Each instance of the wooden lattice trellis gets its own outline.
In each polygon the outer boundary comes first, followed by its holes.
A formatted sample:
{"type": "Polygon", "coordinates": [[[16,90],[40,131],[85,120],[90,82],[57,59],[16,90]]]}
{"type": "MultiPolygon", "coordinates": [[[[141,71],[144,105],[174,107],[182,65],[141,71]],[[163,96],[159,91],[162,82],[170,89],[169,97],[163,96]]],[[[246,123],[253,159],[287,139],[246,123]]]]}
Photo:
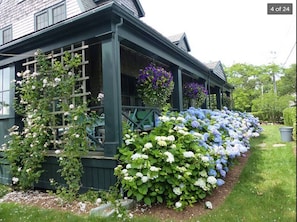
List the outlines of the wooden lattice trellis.
{"type": "MultiPolygon", "coordinates": [[[[86,50],[88,47],[84,41],[78,43],[67,46],[57,49],[45,53],[46,57],[51,63],[53,65],[55,61],[60,61],[63,65],[63,57],[67,51],[71,54],[71,57],[73,57],[77,54],[79,54],[81,58],[81,62],[77,69],[71,71],[76,75],[80,75],[77,79],[76,86],[73,88],[71,97],[72,99],[71,103],[75,105],[78,100],[82,101],[87,104],[87,96],[91,93],[87,91],[87,82],[86,82],[89,78],[86,73],[86,65],[89,63],[86,59],[86,50]]],[[[55,150],[58,146],[58,142],[62,132],[67,128],[67,122],[64,113],[64,111],[60,109],[59,103],[61,102],[61,98],[55,98],[51,105],[51,110],[52,114],[56,116],[54,123],[51,123],[51,127],[53,135],[53,147],[55,150]]],[[[22,64],[26,69],[32,72],[38,72],[37,67],[37,62],[36,57],[31,57],[26,59],[26,62],[22,64]]]]}

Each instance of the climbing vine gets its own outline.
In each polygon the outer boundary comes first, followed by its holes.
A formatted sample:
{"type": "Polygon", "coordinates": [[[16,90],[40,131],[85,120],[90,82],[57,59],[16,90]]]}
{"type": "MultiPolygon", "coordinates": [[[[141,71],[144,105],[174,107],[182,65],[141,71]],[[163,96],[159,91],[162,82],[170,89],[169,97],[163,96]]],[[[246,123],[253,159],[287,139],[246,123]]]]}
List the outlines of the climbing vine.
{"type": "MultiPolygon", "coordinates": [[[[61,57],[61,61],[57,60],[51,63],[49,57],[39,51],[36,53],[37,67],[37,72],[26,71],[17,73],[16,88],[16,98],[15,107],[16,113],[22,116],[23,127],[13,126],[9,131],[10,140],[8,141],[6,153],[11,165],[11,169],[13,176],[13,184],[22,189],[30,189],[38,180],[43,171],[42,166],[49,149],[55,149],[55,154],[57,155],[60,168],[59,171],[66,184],[57,186],[58,193],[69,199],[75,198],[81,186],[80,181],[83,171],[81,157],[87,153],[89,149],[86,131],[87,127],[92,124],[92,118],[87,115],[88,110],[87,106],[82,97],[78,96],[80,88],[79,82],[80,74],[79,66],[81,63],[81,58],[79,54],[72,54],[67,52],[61,57]],[[61,121],[61,114],[64,123],[61,128],[57,127],[61,121]],[[52,112],[54,107],[59,112],[52,112]]],[[[51,182],[57,184],[52,179],[51,182]]]]}

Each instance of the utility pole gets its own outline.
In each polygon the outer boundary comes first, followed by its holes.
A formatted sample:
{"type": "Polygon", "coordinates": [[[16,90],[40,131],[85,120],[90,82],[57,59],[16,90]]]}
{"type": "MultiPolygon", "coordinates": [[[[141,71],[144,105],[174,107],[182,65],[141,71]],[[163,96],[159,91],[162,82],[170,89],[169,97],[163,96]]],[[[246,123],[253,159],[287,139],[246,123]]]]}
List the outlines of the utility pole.
{"type": "MultiPolygon", "coordinates": [[[[275,73],[272,69],[271,73],[272,71],[271,75],[272,74],[273,81],[274,93],[276,96],[277,92],[276,82],[275,73]]],[[[275,62],[274,62],[276,58],[276,52],[274,51],[269,52],[271,53],[272,59],[272,64],[275,64],[275,62]]]]}

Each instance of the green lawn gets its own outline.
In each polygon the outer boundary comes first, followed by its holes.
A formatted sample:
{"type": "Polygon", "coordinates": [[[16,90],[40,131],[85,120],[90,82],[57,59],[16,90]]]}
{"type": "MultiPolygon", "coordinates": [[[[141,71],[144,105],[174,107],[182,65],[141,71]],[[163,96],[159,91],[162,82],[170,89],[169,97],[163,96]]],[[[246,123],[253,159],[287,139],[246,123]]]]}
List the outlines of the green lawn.
{"type": "Polygon", "coordinates": [[[240,177],[239,181],[230,195],[226,200],[224,204],[210,213],[199,218],[199,222],[208,221],[231,221],[278,221],[285,222],[296,221],[296,156],[293,151],[295,148],[295,142],[283,143],[281,141],[280,134],[277,126],[264,126],[264,131],[260,137],[251,141],[252,149],[252,153],[240,177]],[[274,147],[273,144],[285,144],[285,146],[279,147],[274,147]]]}
{"type": "MultiPolygon", "coordinates": [[[[256,138],[251,141],[252,151],[251,155],[240,177],[239,182],[235,185],[234,189],[221,206],[211,211],[207,214],[194,219],[192,221],[208,222],[225,221],[236,222],[243,221],[252,222],[250,221],[262,222],[271,221],[290,222],[296,221],[296,156],[293,151],[295,148],[295,142],[283,143],[281,141],[278,126],[264,126],[264,131],[259,138],[256,138]],[[285,146],[279,147],[274,147],[273,144],[285,144],[285,146]]],[[[30,222],[39,221],[48,222],[57,221],[115,221],[108,219],[104,220],[102,219],[76,216],[72,214],[59,212],[51,210],[46,210],[8,203],[0,203],[0,221],[26,221],[30,222]]],[[[133,221],[153,221],[149,218],[134,218],[133,221]]],[[[0,185],[0,197],[5,188],[0,185]]]]}

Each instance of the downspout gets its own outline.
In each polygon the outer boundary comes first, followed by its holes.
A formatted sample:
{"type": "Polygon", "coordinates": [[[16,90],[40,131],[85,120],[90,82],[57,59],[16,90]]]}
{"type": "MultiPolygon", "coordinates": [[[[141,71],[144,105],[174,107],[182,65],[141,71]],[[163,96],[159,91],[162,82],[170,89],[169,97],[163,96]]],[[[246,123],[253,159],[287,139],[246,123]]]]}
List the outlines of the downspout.
{"type": "Polygon", "coordinates": [[[118,26],[119,28],[122,24],[123,26],[123,19],[121,16],[120,21],[120,22],[115,25],[115,35],[117,36],[115,36],[118,40],[118,26]]]}

